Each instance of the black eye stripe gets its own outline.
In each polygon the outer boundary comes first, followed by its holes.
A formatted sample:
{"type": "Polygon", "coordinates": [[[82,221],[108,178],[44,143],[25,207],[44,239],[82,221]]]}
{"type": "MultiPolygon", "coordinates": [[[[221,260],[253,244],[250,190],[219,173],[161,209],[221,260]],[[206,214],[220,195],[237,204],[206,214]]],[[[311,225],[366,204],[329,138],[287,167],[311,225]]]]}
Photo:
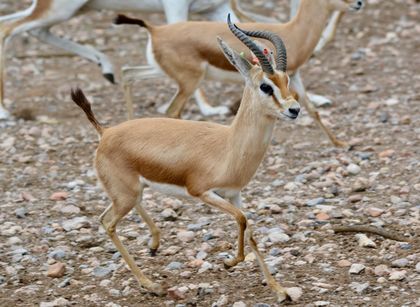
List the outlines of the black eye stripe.
{"type": "Polygon", "coordinates": [[[266,94],[270,96],[273,95],[274,90],[273,89],[271,86],[265,83],[262,83],[260,86],[261,91],[262,91],[266,94]]]}

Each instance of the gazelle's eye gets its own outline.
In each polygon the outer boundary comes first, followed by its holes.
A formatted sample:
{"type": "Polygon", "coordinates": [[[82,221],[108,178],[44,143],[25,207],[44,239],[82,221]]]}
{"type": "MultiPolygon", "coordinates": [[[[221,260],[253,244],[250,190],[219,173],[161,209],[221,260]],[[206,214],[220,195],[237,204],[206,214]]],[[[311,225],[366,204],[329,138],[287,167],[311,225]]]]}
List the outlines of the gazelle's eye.
{"type": "Polygon", "coordinates": [[[265,83],[262,83],[260,86],[261,91],[270,96],[273,95],[273,88],[269,85],[265,83]]]}

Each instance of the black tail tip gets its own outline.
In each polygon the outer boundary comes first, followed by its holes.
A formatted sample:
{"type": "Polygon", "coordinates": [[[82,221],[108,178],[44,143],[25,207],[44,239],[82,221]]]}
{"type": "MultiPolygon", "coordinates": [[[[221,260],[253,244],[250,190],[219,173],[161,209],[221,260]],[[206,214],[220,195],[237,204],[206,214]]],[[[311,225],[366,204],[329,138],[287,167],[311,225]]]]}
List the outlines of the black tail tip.
{"type": "Polygon", "coordinates": [[[78,105],[80,105],[85,102],[87,101],[86,97],[82,90],[78,87],[71,89],[71,97],[73,101],[74,102],[78,105]]]}
{"type": "Polygon", "coordinates": [[[113,24],[114,24],[118,25],[123,24],[127,22],[128,17],[122,14],[118,14],[116,18],[114,19],[113,24]]]}

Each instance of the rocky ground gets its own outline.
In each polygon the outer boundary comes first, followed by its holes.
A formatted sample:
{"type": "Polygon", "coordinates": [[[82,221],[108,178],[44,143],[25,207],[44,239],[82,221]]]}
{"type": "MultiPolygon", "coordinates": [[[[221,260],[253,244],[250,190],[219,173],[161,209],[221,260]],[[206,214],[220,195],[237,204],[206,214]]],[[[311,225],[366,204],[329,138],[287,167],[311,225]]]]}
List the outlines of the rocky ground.
{"type": "MultiPolygon", "coordinates": [[[[320,110],[323,118],[339,137],[352,143],[353,151],[334,149],[304,111],[297,122],[279,121],[272,146],[254,179],[244,191],[244,209],[272,273],[285,287],[300,287],[302,292],[290,306],[419,306],[420,248],[418,242],[420,198],[420,115],[419,4],[412,0],[372,1],[362,13],[346,15],[339,28],[336,40],[319,56],[310,60],[302,73],[309,90],[332,97],[334,106],[320,110]],[[370,234],[333,234],[332,225],[370,225],[397,232],[409,242],[397,241],[370,234]]],[[[145,274],[169,288],[167,297],[154,297],[139,286],[99,224],[98,217],[110,202],[97,183],[91,163],[98,137],[81,112],[69,99],[70,87],[80,85],[94,102],[94,109],[99,119],[108,125],[124,121],[125,110],[121,88],[106,83],[95,65],[45,45],[28,36],[18,36],[8,47],[5,78],[6,103],[18,119],[0,122],[0,306],[260,306],[277,306],[276,301],[264,281],[252,254],[248,254],[245,262],[230,270],[224,270],[223,259],[235,251],[236,226],[233,219],[204,205],[173,199],[146,190],[143,203],[162,231],[161,247],[156,257],[149,256],[147,242],[150,237],[146,226],[133,211],[121,224],[119,233],[145,274]]],[[[117,28],[110,26],[113,13],[90,13],[53,29],[56,33],[99,48],[112,57],[117,67],[123,64],[137,64],[144,61],[145,32],[133,27],[117,28]]],[[[166,79],[138,82],[135,87],[136,116],[157,116],[156,107],[168,100],[175,91],[174,83],[166,79]]],[[[230,106],[241,96],[241,85],[210,83],[204,87],[212,100],[230,106]]],[[[191,102],[185,113],[184,118],[230,123],[232,116],[203,118],[191,102]]],[[[255,1],[258,11],[284,17],[287,5],[272,6],[269,2],[255,1]]],[[[0,4],[1,15],[23,7],[27,3],[7,0],[0,4]]],[[[159,15],[146,17],[154,22],[162,22],[159,15]]]]}

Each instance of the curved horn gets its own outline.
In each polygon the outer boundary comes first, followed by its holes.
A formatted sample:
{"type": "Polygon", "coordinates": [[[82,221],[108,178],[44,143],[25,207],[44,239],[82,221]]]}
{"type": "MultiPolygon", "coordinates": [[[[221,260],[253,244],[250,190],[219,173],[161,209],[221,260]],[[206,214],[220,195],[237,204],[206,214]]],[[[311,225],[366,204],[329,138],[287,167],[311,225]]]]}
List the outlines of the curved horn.
{"type": "Polygon", "coordinates": [[[267,31],[249,31],[243,30],[239,28],[235,25],[236,28],[240,31],[249,36],[253,37],[266,39],[270,41],[275,47],[276,51],[276,55],[275,59],[276,63],[276,69],[285,72],[287,71],[287,54],[285,46],[283,41],[277,34],[267,31]]]}
{"type": "Polygon", "coordinates": [[[263,71],[266,73],[271,75],[274,74],[274,70],[269,61],[264,54],[260,48],[246,35],[238,28],[234,25],[232,23],[230,18],[230,14],[228,14],[228,16],[227,20],[229,28],[234,35],[252,51],[257,58],[258,59],[263,71]]]}

